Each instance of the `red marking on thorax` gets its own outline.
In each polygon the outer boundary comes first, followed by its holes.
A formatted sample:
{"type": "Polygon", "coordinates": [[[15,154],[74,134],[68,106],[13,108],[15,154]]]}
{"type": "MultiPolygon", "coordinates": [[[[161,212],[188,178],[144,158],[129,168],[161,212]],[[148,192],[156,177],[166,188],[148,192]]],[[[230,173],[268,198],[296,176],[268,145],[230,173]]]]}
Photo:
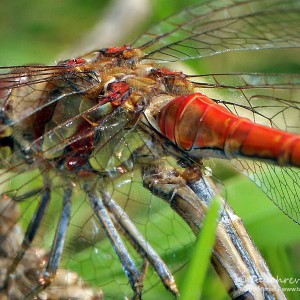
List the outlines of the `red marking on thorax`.
{"type": "Polygon", "coordinates": [[[105,49],[104,52],[106,54],[117,54],[123,52],[124,50],[128,50],[131,48],[127,45],[122,45],[124,46],[117,47],[113,47],[105,49]]]}
{"type": "Polygon", "coordinates": [[[71,59],[65,62],[66,65],[69,66],[74,66],[74,67],[78,65],[80,65],[86,63],[86,60],[82,58],[73,58],[75,59],[71,59]]]}
{"type": "Polygon", "coordinates": [[[117,107],[121,105],[122,102],[126,99],[127,99],[130,94],[130,89],[129,85],[125,82],[123,81],[119,81],[121,82],[113,82],[108,85],[107,88],[108,95],[102,99],[101,98],[100,105],[106,104],[104,103],[110,102],[113,106],[117,107]]]}
{"type": "Polygon", "coordinates": [[[152,70],[152,74],[153,74],[159,77],[166,77],[164,76],[172,77],[170,76],[184,78],[187,76],[182,72],[171,71],[165,68],[159,68],[161,69],[156,69],[152,70]]]}

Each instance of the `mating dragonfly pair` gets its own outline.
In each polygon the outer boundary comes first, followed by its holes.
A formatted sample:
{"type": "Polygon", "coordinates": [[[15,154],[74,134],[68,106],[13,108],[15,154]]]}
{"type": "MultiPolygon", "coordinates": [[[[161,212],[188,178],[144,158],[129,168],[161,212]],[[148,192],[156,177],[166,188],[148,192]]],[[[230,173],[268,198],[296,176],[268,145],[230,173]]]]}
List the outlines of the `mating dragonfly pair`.
{"type": "MultiPolygon", "coordinates": [[[[227,74],[189,75],[166,68],[162,63],[208,56],[229,51],[286,48],[300,48],[300,3],[296,1],[232,1],[209,1],[186,10],[162,22],[131,45],[99,50],[52,66],[33,65],[18,67],[1,68],[0,81],[0,170],[1,278],[0,284],[2,293],[13,299],[41,297],[56,298],[51,293],[51,286],[59,268],[74,268],[88,282],[94,280],[93,284],[104,284],[93,277],[104,271],[93,265],[95,259],[107,259],[98,245],[105,233],[121,263],[135,299],[141,298],[149,264],[165,287],[176,296],[179,292],[173,274],[148,241],[148,237],[155,234],[148,225],[151,210],[160,215],[168,205],[185,221],[195,234],[199,232],[207,207],[217,192],[210,178],[206,176],[205,161],[212,157],[228,159],[237,168],[255,181],[280,209],[296,222],[300,222],[299,186],[300,146],[299,126],[300,112],[300,76],[283,74],[227,74]],[[92,249],[76,267],[76,255],[71,254],[71,248],[86,249],[92,249]],[[267,183],[266,173],[273,179],[267,183]],[[147,190],[143,196],[138,188],[147,190]],[[278,177],[278,169],[283,175],[283,179],[278,177]]],[[[224,204],[212,260],[234,298],[251,295],[255,298],[279,299],[284,297],[243,228],[235,229],[233,212],[224,204]],[[247,267],[249,275],[240,274],[243,263],[247,267]],[[234,246],[238,254],[229,253],[234,246]],[[273,288],[267,291],[270,281],[273,288]]],[[[88,287],[82,287],[76,296],[92,293],[88,287]]],[[[102,292],[90,297],[101,298],[102,292]]]]}

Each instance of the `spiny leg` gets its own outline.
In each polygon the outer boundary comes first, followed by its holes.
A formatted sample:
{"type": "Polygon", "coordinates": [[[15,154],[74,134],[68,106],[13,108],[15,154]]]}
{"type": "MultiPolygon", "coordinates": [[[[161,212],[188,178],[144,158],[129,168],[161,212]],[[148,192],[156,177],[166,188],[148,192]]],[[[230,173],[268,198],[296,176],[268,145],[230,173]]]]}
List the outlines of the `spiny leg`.
{"type": "MultiPolygon", "coordinates": [[[[260,274],[258,269],[247,250],[243,244],[244,242],[239,235],[230,218],[230,208],[224,205],[224,209],[222,209],[220,215],[221,217],[220,222],[227,225],[223,227],[227,230],[226,231],[231,238],[232,243],[239,252],[252,276],[258,282],[263,280],[260,274]]],[[[187,184],[200,199],[207,199],[207,202],[210,203],[214,195],[215,195],[208,181],[203,178],[193,182],[187,182],[187,184]],[[206,192],[210,188],[210,195],[206,192]]]]}
{"type": "MultiPolygon", "coordinates": [[[[233,299],[244,299],[247,297],[253,299],[286,299],[277,281],[272,276],[259,252],[251,240],[241,221],[225,203],[220,196],[222,207],[220,213],[220,217],[216,232],[216,240],[212,256],[212,263],[225,285],[233,299]]],[[[200,177],[189,176],[189,172],[185,173],[183,177],[177,172],[172,172],[172,168],[169,168],[162,163],[154,165],[149,165],[143,169],[144,186],[148,188],[151,192],[170,204],[173,210],[180,215],[191,228],[196,235],[198,235],[202,225],[205,215],[213,197],[218,191],[209,177],[204,177],[199,173],[200,177]]]]}
{"type": "MultiPolygon", "coordinates": [[[[21,226],[18,222],[21,215],[21,211],[15,200],[6,195],[1,195],[0,198],[0,285],[2,287],[7,276],[7,270],[11,263],[13,258],[21,246],[24,235],[21,226]]],[[[24,299],[30,289],[37,284],[39,275],[45,270],[45,265],[49,252],[45,249],[31,246],[26,252],[9,281],[9,285],[4,290],[0,291],[0,299],[24,299]]],[[[96,291],[82,282],[82,278],[78,274],[68,270],[60,268],[57,272],[55,279],[47,289],[37,296],[46,299],[68,299],[71,297],[74,299],[99,300],[103,300],[103,294],[101,290],[96,291]]]]}
{"type": "Polygon", "coordinates": [[[62,213],[61,213],[54,239],[49,256],[45,272],[41,275],[39,281],[39,285],[32,290],[30,294],[27,295],[25,299],[31,299],[40,292],[50,285],[53,280],[55,276],[60,263],[61,258],[69,224],[71,215],[71,203],[72,189],[68,188],[64,190],[62,213]]]}
{"type": "Polygon", "coordinates": [[[140,273],[131,257],[126,248],[116,229],[114,224],[110,217],[102,200],[95,191],[92,191],[86,187],[85,188],[86,192],[89,198],[94,212],[111,243],[114,249],[120,260],[126,274],[129,280],[129,282],[135,294],[133,299],[141,299],[142,290],[143,286],[143,277],[140,273]]]}
{"type": "Polygon", "coordinates": [[[166,265],[160,257],[151,246],[144,238],[132,222],[129,217],[123,209],[111,198],[110,194],[106,191],[102,191],[101,194],[104,204],[112,215],[113,216],[112,220],[115,222],[116,226],[120,228],[129,241],[140,255],[141,257],[145,257],[150,263],[153,267],[162,281],[166,288],[171,291],[174,295],[178,296],[179,295],[176,284],[174,278],[166,265]]]}
{"type": "Polygon", "coordinates": [[[21,245],[19,250],[13,260],[10,266],[7,271],[7,278],[5,283],[5,287],[7,285],[11,274],[13,274],[17,267],[20,262],[24,256],[26,252],[31,245],[36,235],[37,231],[39,228],[47,207],[50,199],[50,189],[47,185],[43,191],[43,194],[41,198],[41,200],[33,217],[30,223],[24,236],[23,241],[21,245]]]}

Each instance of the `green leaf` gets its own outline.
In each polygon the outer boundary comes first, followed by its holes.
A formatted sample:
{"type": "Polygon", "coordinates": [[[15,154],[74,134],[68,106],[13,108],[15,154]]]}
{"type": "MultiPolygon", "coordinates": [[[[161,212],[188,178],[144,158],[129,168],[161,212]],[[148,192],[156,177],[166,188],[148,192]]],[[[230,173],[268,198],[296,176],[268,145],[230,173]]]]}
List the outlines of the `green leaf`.
{"type": "Polygon", "coordinates": [[[188,300],[199,299],[202,293],[204,282],[210,262],[211,252],[214,245],[215,239],[215,232],[217,227],[218,221],[218,217],[220,206],[220,201],[216,197],[212,203],[210,208],[204,221],[204,224],[195,247],[193,255],[191,260],[189,266],[188,270],[183,282],[181,300],[188,300]]]}

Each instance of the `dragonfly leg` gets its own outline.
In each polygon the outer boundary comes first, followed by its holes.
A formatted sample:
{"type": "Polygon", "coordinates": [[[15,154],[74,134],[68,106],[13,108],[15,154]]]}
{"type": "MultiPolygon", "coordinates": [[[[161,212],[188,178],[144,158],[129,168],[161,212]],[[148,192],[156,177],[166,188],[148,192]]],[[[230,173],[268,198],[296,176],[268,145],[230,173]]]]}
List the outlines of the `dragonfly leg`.
{"type": "MultiPolygon", "coordinates": [[[[4,282],[7,281],[7,270],[11,265],[11,261],[21,246],[24,235],[21,226],[17,223],[19,219],[21,212],[15,200],[3,194],[0,198],[0,286],[4,287],[4,282]]],[[[48,250],[31,246],[26,253],[9,280],[9,283],[5,289],[0,290],[0,299],[24,299],[25,295],[32,289],[32,287],[38,284],[39,275],[45,270],[45,262],[47,262],[48,250]]],[[[97,300],[103,300],[103,294],[101,290],[95,291],[82,281],[78,274],[65,269],[59,269],[51,286],[40,294],[41,299],[66,299],[71,296],[76,299],[97,300]]]]}
{"type": "Polygon", "coordinates": [[[50,285],[55,277],[57,270],[59,266],[63,250],[65,239],[67,234],[67,230],[69,225],[71,213],[71,200],[72,190],[68,187],[64,192],[63,201],[63,205],[62,210],[56,231],[54,239],[49,256],[46,268],[44,272],[40,276],[39,281],[39,285],[32,289],[30,293],[26,295],[25,299],[31,299],[40,292],[50,285]]]}
{"type": "MultiPolygon", "coordinates": [[[[212,263],[225,285],[232,299],[245,299],[246,295],[250,299],[286,299],[278,283],[272,276],[267,266],[262,257],[253,243],[242,223],[236,220],[240,220],[223,201],[223,207],[221,213],[221,217],[216,232],[216,240],[212,256],[212,263]]],[[[188,178],[183,178],[171,167],[164,166],[163,162],[159,165],[149,165],[143,169],[144,186],[148,188],[152,193],[168,203],[174,211],[183,218],[185,222],[189,225],[195,234],[198,235],[201,229],[201,225],[204,219],[210,203],[217,191],[210,179],[202,176],[198,179],[189,182],[188,178]]]]}
{"type": "Polygon", "coordinates": [[[171,291],[174,295],[178,296],[179,295],[175,281],[175,280],[168,268],[164,262],[151,246],[144,238],[132,222],[129,217],[126,213],[111,197],[109,193],[104,191],[102,194],[103,203],[112,215],[112,219],[116,226],[120,228],[120,229],[139,254],[147,260],[155,270],[163,283],[167,289],[171,291]]]}
{"type": "Polygon", "coordinates": [[[133,299],[141,299],[142,290],[143,286],[143,276],[136,267],[134,262],[127,250],[121,238],[118,233],[116,228],[101,198],[98,194],[90,189],[85,188],[87,194],[90,200],[91,205],[100,223],[111,243],[114,249],[120,260],[126,274],[129,280],[131,287],[135,293],[133,299]]]}
{"type": "Polygon", "coordinates": [[[39,270],[42,271],[42,266],[46,252],[41,249],[32,248],[28,249],[20,262],[15,267],[12,263],[14,258],[18,253],[24,239],[24,234],[20,225],[17,223],[20,217],[21,212],[15,201],[7,195],[2,195],[0,198],[0,288],[0,298],[4,296],[10,299],[23,299],[25,294],[38,282],[38,274],[39,270]],[[16,270],[9,274],[8,270],[12,268],[13,265],[16,270]]]}
{"type": "MultiPolygon", "coordinates": [[[[42,193],[41,200],[33,217],[28,227],[23,239],[22,243],[16,253],[17,254],[8,253],[8,256],[15,256],[7,269],[6,279],[1,288],[2,291],[7,288],[10,279],[13,274],[18,266],[20,262],[23,258],[26,252],[31,246],[33,240],[36,235],[37,231],[39,228],[47,207],[50,199],[50,190],[48,186],[46,186],[42,193]]],[[[22,199],[11,199],[10,201],[16,202],[25,199],[25,197],[23,194],[22,199]]],[[[30,192],[27,196],[31,196],[34,194],[30,192]]],[[[6,234],[6,237],[9,237],[9,234],[6,234]]],[[[40,190],[36,191],[34,192],[40,192],[40,190]]],[[[27,288],[30,289],[30,286],[27,288]]]]}
{"type": "MultiPolygon", "coordinates": [[[[223,200],[223,208],[220,215],[221,216],[218,229],[215,249],[212,261],[221,277],[229,277],[231,281],[235,283],[235,289],[231,289],[233,298],[238,298],[242,296],[245,298],[250,297],[257,299],[262,295],[265,299],[286,299],[276,279],[274,279],[261,255],[251,239],[244,226],[243,222],[223,200]],[[220,257],[229,248],[235,249],[230,256],[236,258],[232,261],[227,257],[226,261],[220,257]],[[243,278],[243,283],[239,280],[243,278]]],[[[212,191],[213,184],[209,178],[203,178],[194,182],[187,182],[187,184],[201,200],[203,197],[203,191],[208,188],[212,191]]],[[[211,192],[212,197],[215,194],[211,192]]]]}

